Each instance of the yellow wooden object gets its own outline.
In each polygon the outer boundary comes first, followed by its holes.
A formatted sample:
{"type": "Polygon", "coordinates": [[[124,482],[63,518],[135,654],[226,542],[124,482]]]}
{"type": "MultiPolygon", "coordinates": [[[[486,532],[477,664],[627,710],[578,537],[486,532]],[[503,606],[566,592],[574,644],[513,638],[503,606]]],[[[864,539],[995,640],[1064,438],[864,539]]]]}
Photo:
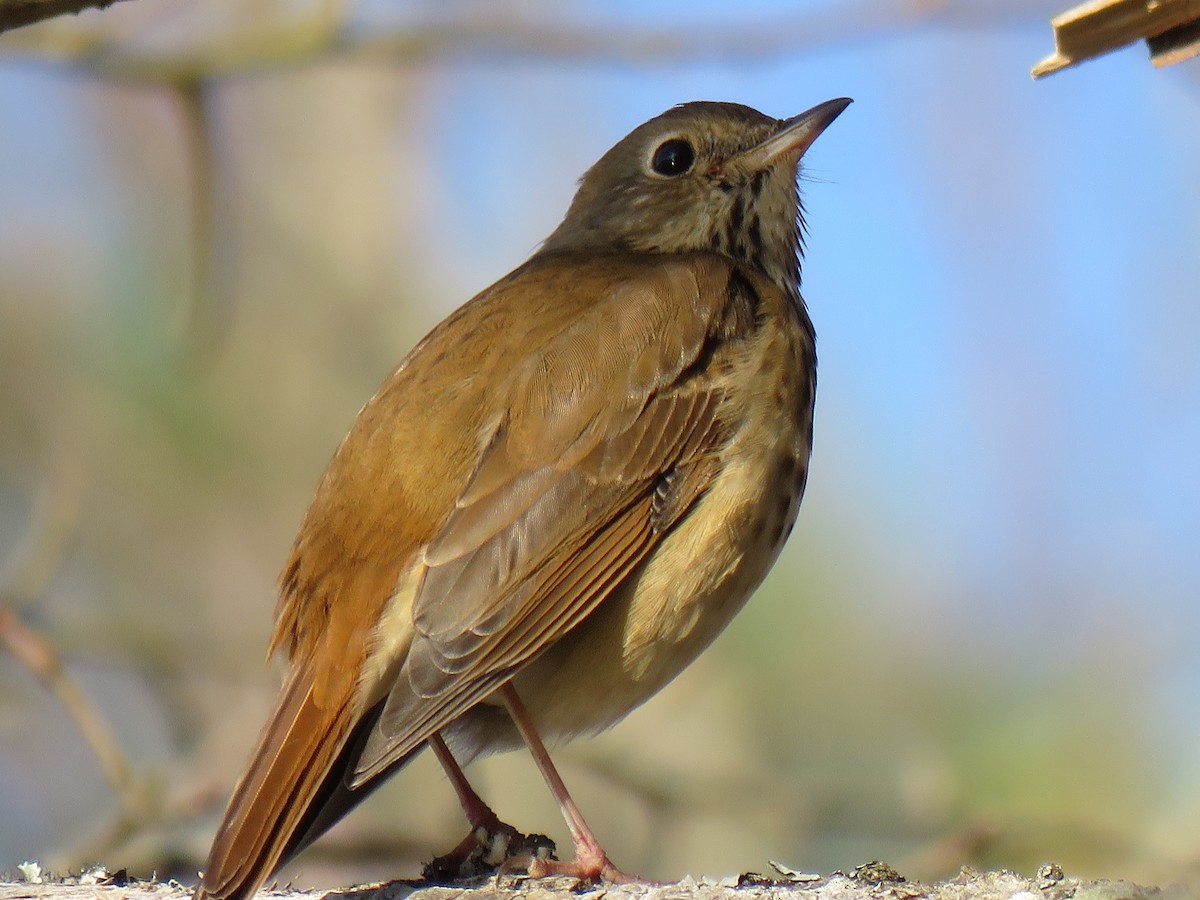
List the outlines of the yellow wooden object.
{"type": "Polygon", "coordinates": [[[1056,46],[1055,52],[1032,68],[1031,74],[1037,78],[1141,40],[1146,39],[1152,62],[1157,66],[1170,65],[1200,53],[1200,0],[1093,0],[1065,12],[1051,20],[1056,46]]]}

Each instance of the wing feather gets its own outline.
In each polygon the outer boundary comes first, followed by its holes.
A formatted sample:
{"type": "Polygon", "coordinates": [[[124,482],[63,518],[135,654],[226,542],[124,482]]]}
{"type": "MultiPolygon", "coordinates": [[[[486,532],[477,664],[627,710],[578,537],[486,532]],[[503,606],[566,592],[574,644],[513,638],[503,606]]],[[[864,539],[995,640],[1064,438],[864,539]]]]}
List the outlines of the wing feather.
{"type": "Polygon", "coordinates": [[[374,732],[368,737],[353,780],[364,783],[466,711],[586,618],[638,565],[699,496],[721,440],[721,387],[698,362],[736,341],[729,322],[753,323],[752,317],[729,315],[730,292],[699,289],[701,284],[724,284],[732,279],[730,264],[714,256],[700,255],[648,264],[648,271],[597,296],[515,368],[499,391],[505,412],[445,523],[424,549],[425,574],[412,602],[413,639],[374,732]],[[687,485],[687,497],[678,494],[677,485],[687,485]]]}

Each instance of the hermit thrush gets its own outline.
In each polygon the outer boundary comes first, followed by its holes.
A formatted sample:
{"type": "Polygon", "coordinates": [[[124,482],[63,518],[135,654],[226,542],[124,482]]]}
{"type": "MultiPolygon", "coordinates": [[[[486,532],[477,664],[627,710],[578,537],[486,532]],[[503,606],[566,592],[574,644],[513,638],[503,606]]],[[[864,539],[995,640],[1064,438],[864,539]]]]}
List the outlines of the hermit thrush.
{"type": "Polygon", "coordinates": [[[363,409],[323,475],[284,569],[272,648],[287,651],[291,670],[215,838],[196,900],[246,898],[270,875],[427,744],[444,764],[475,830],[451,858],[470,856],[475,841],[512,834],[470,789],[460,767],[480,755],[528,745],[562,808],[575,844],[574,862],[533,857],[529,871],[621,879],[566,792],[538,736],[561,740],[606,729],[665,685],[710,644],[765,576],[792,527],[807,477],[815,387],[814,332],[798,289],[802,217],[796,175],[802,154],[851,101],[840,98],[780,121],[739,104],[699,102],[678,106],[635,129],[588,170],[564,220],[532,258],[452,314],[412,350],[363,409]]]}

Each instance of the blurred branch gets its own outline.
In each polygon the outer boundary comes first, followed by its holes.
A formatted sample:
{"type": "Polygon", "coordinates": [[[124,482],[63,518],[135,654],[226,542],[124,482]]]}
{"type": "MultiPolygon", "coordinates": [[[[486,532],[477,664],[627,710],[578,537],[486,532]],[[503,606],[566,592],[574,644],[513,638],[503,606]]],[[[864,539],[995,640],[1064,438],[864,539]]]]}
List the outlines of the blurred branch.
{"type": "Polygon", "coordinates": [[[65,14],[77,14],[89,8],[104,9],[118,0],[0,0],[0,33],[65,14]]]}
{"type": "Polygon", "coordinates": [[[124,815],[132,819],[141,817],[145,792],[133,777],[125,755],[108,723],[64,666],[57,648],[44,636],[21,620],[17,610],[29,605],[44,592],[45,587],[59,567],[65,546],[78,521],[85,479],[76,461],[68,459],[61,452],[54,454],[53,475],[48,478],[29,526],[16,551],[6,566],[5,583],[0,590],[0,644],[55,697],[79,730],[95,757],[106,780],[119,800],[124,815]]]}
{"type": "Polygon", "coordinates": [[[0,581],[8,608],[20,611],[40,595],[57,570],[68,541],[78,525],[86,479],[77,460],[67,458],[67,454],[47,448],[52,459],[50,476],[45,479],[32,513],[29,526],[0,568],[0,581]]]}
{"type": "Polygon", "coordinates": [[[203,785],[176,802],[173,810],[167,810],[163,784],[155,777],[135,778],[126,756],[108,723],[66,670],[56,649],[47,639],[24,623],[0,598],[0,646],[6,649],[52,693],[75,724],[98,761],[104,777],[118,799],[119,808],[109,823],[101,827],[98,836],[89,840],[82,846],[48,859],[54,868],[65,868],[108,855],[154,825],[191,820],[217,796],[212,785],[203,785]]]}
{"type": "Polygon", "coordinates": [[[215,218],[213,165],[215,135],[210,113],[208,84],[202,81],[176,82],[174,92],[183,119],[185,144],[190,170],[190,217],[192,280],[188,305],[182,327],[181,341],[187,360],[202,363],[212,358],[214,350],[223,342],[231,317],[226,295],[217,293],[214,241],[217,235],[218,224],[215,218]]]}
{"type": "Polygon", "coordinates": [[[57,652],[50,642],[23,622],[7,605],[0,605],[0,643],[55,696],[76,725],[99,762],[106,779],[121,801],[122,806],[130,809],[138,807],[136,786],[124,754],[108,724],[65,669],[57,652]]]}
{"type": "MultiPolygon", "coordinates": [[[[212,34],[184,47],[149,49],[133,47],[124,37],[101,27],[46,30],[11,36],[0,45],[5,50],[82,65],[113,77],[162,82],[194,82],[200,79],[230,77],[339,57],[399,64],[427,64],[462,58],[568,59],[574,62],[600,61],[655,65],[698,59],[727,61],[767,59],[801,50],[896,31],[950,16],[957,6],[947,0],[912,0],[908,2],[865,0],[755,18],[745,24],[723,23],[688,27],[674,24],[668,28],[615,26],[599,22],[556,20],[548,16],[533,17],[512,4],[476,5],[457,19],[418,23],[396,28],[362,26],[348,20],[344,0],[324,0],[305,15],[277,15],[272,20],[231,32],[212,34]]],[[[997,19],[1020,13],[1021,4],[966,5],[952,18],[994,26],[997,19]]]]}

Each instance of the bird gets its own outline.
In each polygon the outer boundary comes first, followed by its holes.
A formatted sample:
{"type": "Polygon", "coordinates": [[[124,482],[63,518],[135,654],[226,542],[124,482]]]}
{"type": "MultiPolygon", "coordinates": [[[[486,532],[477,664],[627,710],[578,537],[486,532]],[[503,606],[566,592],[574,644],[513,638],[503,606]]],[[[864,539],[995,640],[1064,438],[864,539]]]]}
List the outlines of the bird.
{"type": "Polygon", "coordinates": [[[526,262],[450,314],[408,353],[361,410],[320,480],[284,566],[269,657],[282,651],[290,662],[279,696],[218,827],[194,900],[242,900],[423,749],[432,748],[456,792],[473,830],[443,861],[458,865],[473,856],[523,865],[530,876],[561,874],[617,882],[631,878],[615,866],[573,802],[545,747],[609,728],[671,681],[721,632],[768,573],[792,529],[809,472],[816,384],[815,331],[799,289],[805,216],[797,185],[802,156],[852,101],[840,97],[783,120],[730,101],[682,103],[638,126],[586,171],[561,223],[526,262]],[[524,836],[501,821],[470,785],[462,769],[475,758],[527,746],[566,818],[576,855],[560,862],[544,844],[517,853],[508,843],[524,836]]]}

